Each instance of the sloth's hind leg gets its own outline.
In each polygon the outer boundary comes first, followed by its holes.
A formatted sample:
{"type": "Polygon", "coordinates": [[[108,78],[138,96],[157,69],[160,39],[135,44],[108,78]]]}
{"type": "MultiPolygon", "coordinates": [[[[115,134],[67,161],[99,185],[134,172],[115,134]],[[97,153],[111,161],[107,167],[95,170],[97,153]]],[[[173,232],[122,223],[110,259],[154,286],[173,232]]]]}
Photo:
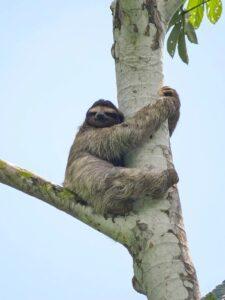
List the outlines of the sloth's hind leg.
{"type": "Polygon", "coordinates": [[[96,212],[104,214],[105,213],[124,214],[131,210],[133,201],[145,194],[151,195],[155,197],[159,196],[167,191],[167,189],[177,182],[178,178],[175,170],[172,169],[163,171],[152,170],[148,171],[135,168],[128,168],[116,167],[108,162],[95,157],[87,153],[86,155],[77,159],[71,163],[67,170],[65,179],[64,186],[76,192],[82,199],[87,201],[92,206],[96,212]]]}
{"type": "Polygon", "coordinates": [[[105,183],[106,190],[103,201],[104,201],[103,207],[107,208],[109,211],[118,210],[120,206],[123,212],[123,206],[128,204],[144,195],[149,195],[155,198],[162,196],[171,186],[178,182],[178,177],[176,171],[173,169],[163,170],[165,171],[158,170],[154,170],[148,171],[135,168],[116,168],[111,170],[110,174],[107,177],[105,183]]]}

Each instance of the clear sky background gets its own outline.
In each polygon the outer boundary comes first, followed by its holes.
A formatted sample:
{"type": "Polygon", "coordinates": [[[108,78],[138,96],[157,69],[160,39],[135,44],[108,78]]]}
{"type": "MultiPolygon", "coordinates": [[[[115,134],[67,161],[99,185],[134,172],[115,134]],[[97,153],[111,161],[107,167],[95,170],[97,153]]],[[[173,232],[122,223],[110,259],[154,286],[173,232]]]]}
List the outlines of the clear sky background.
{"type": "MultiPolygon", "coordinates": [[[[0,126],[1,130],[0,157],[22,167],[26,168],[56,183],[62,183],[68,152],[77,128],[82,121],[86,110],[97,98],[104,98],[116,101],[116,92],[114,62],[110,54],[112,39],[111,13],[109,9],[110,1],[103,0],[99,1],[41,0],[36,1],[20,0],[6,1],[0,0],[0,95],[1,109],[0,126]]],[[[90,298],[98,300],[146,299],[134,291],[131,286],[132,270],[132,261],[126,249],[80,222],[48,205],[4,185],[0,185],[0,300],[70,300],[74,299],[85,300],[90,298]]],[[[225,279],[225,98],[225,24],[224,16],[215,27],[206,21],[198,35],[200,46],[189,46],[190,62],[189,66],[185,65],[176,57],[173,61],[165,51],[165,84],[176,88],[180,95],[182,103],[182,115],[171,142],[175,164],[180,178],[179,186],[186,229],[191,252],[197,271],[203,295],[225,279]]]]}

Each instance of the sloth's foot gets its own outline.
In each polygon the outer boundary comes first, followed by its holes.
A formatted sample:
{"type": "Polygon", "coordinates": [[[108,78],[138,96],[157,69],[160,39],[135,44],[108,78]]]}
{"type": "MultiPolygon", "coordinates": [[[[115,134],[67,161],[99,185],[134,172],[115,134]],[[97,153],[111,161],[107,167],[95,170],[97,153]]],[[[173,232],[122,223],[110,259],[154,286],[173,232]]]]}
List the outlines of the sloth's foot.
{"type": "Polygon", "coordinates": [[[179,178],[177,173],[175,169],[172,168],[167,170],[160,172],[162,173],[158,173],[158,175],[155,179],[155,186],[153,186],[152,197],[154,198],[158,198],[162,196],[167,192],[167,190],[179,181],[179,178]]]}

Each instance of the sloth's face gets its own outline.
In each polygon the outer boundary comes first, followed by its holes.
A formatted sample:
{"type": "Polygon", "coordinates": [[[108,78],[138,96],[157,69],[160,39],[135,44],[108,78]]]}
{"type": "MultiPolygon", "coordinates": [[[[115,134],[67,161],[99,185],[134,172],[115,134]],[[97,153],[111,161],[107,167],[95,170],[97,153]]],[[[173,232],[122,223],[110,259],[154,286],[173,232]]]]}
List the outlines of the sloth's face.
{"type": "Polygon", "coordinates": [[[109,127],[123,122],[123,115],[116,110],[112,108],[104,106],[97,106],[88,110],[87,114],[86,115],[86,123],[94,127],[101,128],[105,127],[109,127]]]}

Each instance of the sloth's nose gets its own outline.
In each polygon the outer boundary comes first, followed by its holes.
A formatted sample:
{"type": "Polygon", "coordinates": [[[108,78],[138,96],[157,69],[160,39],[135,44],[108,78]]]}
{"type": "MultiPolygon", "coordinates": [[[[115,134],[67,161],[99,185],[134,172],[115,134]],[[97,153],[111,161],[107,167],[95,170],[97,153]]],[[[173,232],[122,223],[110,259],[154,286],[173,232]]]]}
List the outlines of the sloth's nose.
{"type": "Polygon", "coordinates": [[[104,113],[99,112],[95,115],[95,119],[99,121],[101,121],[105,120],[105,116],[104,113]]]}

